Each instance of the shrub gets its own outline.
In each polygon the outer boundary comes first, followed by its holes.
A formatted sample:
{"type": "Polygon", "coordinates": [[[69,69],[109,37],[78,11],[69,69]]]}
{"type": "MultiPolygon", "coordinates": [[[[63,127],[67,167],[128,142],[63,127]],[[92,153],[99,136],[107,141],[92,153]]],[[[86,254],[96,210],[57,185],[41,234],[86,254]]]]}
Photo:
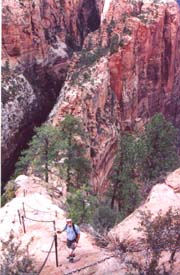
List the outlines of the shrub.
{"type": "Polygon", "coordinates": [[[116,52],[117,52],[117,51],[119,47],[119,38],[118,34],[114,34],[111,39],[110,44],[110,53],[112,54],[116,52]]]}
{"type": "Polygon", "coordinates": [[[10,181],[6,184],[5,188],[5,192],[2,194],[1,199],[1,205],[3,206],[8,202],[12,200],[15,196],[15,191],[17,190],[17,186],[15,185],[14,181],[10,181]]]}
{"type": "Polygon", "coordinates": [[[33,259],[29,256],[28,249],[30,243],[28,244],[26,249],[20,249],[21,243],[20,241],[16,242],[14,240],[14,233],[12,230],[8,241],[5,241],[1,240],[2,244],[2,252],[0,256],[1,266],[1,275],[5,275],[9,274],[13,275],[28,274],[32,273],[36,274],[35,269],[33,265],[33,259]]]}
{"type": "Polygon", "coordinates": [[[116,212],[111,209],[110,207],[106,206],[101,206],[96,209],[96,210],[93,217],[93,225],[96,230],[101,233],[102,232],[103,234],[103,232],[108,230],[114,226],[116,221],[117,216],[116,212]]]}
{"type": "Polygon", "coordinates": [[[162,214],[160,210],[155,218],[150,211],[144,211],[140,212],[140,223],[141,227],[136,230],[143,231],[144,237],[139,240],[139,242],[145,244],[145,248],[146,252],[144,253],[145,257],[145,264],[140,263],[135,260],[128,263],[130,267],[131,273],[135,271],[135,274],[154,275],[172,275],[173,266],[175,262],[175,255],[177,251],[180,244],[180,215],[179,211],[175,210],[169,209],[165,215],[162,214]],[[163,251],[170,252],[169,265],[165,265],[162,261],[160,261],[163,251]]]}
{"type": "Polygon", "coordinates": [[[124,40],[122,38],[119,43],[119,47],[122,47],[123,49],[124,45],[124,40]]]}
{"type": "Polygon", "coordinates": [[[77,71],[73,73],[71,79],[72,84],[75,84],[77,80],[79,75],[79,71],[77,71]]]}
{"type": "Polygon", "coordinates": [[[88,51],[84,50],[81,52],[81,55],[79,61],[79,65],[78,65],[79,67],[84,66],[88,66],[93,64],[103,56],[107,54],[108,50],[107,48],[98,47],[98,48],[91,52],[92,51],[88,51]]]}
{"type": "Polygon", "coordinates": [[[129,28],[125,26],[123,30],[123,33],[126,34],[131,35],[132,33],[132,32],[129,28]]]}
{"type": "Polygon", "coordinates": [[[110,34],[111,34],[111,33],[113,30],[115,26],[115,22],[112,18],[110,23],[107,27],[107,33],[110,34]]]}

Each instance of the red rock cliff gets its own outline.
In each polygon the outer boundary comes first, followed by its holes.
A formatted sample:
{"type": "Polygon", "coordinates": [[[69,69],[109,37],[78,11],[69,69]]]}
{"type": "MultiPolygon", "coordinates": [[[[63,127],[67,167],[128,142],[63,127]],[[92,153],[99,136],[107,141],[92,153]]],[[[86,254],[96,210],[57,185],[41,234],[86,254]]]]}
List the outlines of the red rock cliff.
{"type": "Polygon", "coordinates": [[[87,1],[83,0],[70,1],[58,0],[42,0],[32,1],[26,0],[20,1],[10,0],[4,0],[2,4],[2,60],[3,70],[2,77],[2,99],[3,107],[2,111],[3,115],[2,122],[2,175],[5,180],[12,170],[13,165],[18,156],[19,152],[30,137],[34,126],[38,125],[44,121],[53,106],[63,84],[67,73],[67,67],[73,51],[81,49],[85,36],[90,32],[98,28],[100,23],[100,17],[101,3],[96,4],[96,0],[91,0],[87,1]]]}
{"type": "Polygon", "coordinates": [[[102,192],[107,184],[107,176],[112,166],[113,159],[116,146],[116,138],[118,130],[131,130],[135,128],[140,129],[148,119],[157,112],[163,112],[167,118],[171,120],[176,126],[180,126],[180,85],[179,81],[180,77],[180,52],[178,47],[180,39],[180,14],[178,4],[174,1],[156,3],[153,1],[135,1],[132,3],[129,1],[110,1],[105,1],[104,7],[101,17],[101,23],[100,27],[96,32],[89,34],[85,40],[83,52],[74,56],[74,62],[70,69],[66,82],[63,88],[57,104],[50,116],[54,124],[58,123],[66,112],[82,117],[86,128],[90,135],[89,144],[93,170],[92,178],[92,182],[98,192],[102,192]]]}
{"type": "Polygon", "coordinates": [[[107,180],[107,176],[111,168],[116,147],[116,137],[119,129],[128,130],[139,128],[156,112],[162,111],[175,125],[180,126],[180,46],[180,16],[178,4],[174,0],[164,1],[121,1],[109,0],[101,1],[89,0],[65,1],[61,0],[15,1],[4,0],[2,13],[3,49],[3,60],[5,75],[3,86],[3,150],[3,170],[8,170],[10,162],[14,157],[27,133],[26,129],[32,128],[43,120],[53,105],[66,77],[65,82],[58,101],[50,117],[55,124],[68,112],[82,117],[86,128],[90,135],[89,144],[89,153],[94,171],[92,175],[92,181],[97,191],[103,190],[107,180]],[[83,51],[77,52],[72,56],[71,62],[68,61],[74,50],[80,50],[83,44],[83,51]],[[29,107],[27,94],[31,96],[29,107]],[[7,79],[8,72],[10,75],[7,79]]]}

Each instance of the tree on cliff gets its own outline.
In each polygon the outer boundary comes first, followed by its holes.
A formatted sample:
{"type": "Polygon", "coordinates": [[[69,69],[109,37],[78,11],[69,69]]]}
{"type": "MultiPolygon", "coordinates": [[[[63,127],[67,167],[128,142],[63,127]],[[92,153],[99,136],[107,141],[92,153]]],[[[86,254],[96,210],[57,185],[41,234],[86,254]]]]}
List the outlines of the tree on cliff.
{"type": "Polygon", "coordinates": [[[118,209],[120,212],[122,217],[124,217],[131,213],[135,208],[139,200],[138,189],[137,185],[133,181],[134,172],[135,164],[136,149],[135,142],[135,138],[131,135],[127,134],[123,134],[119,137],[116,157],[115,159],[110,177],[112,185],[110,190],[111,202],[111,209],[115,208],[114,207],[116,201],[118,205],[118,209]]]}
{"type": "Polygon", "coordinates": [[[48,182],[49,178],[50,166],[56,159],[58,157],[58,153],[60,149],[60,144],[58,141],[58,129],[50,125],[45,124],[38,128],[35,128],[35,134],[32,139],[29,143],[28,145],[28,149],[27,149],[23,151],[19,160],[16,166],[16,173],[18,173],[26,171],[29,166],[31,166],[34,172],[38,174],[43,174],[46,182],[48,182]]]}
{"type": "Polygon", "coordinates": [[[67,115],[58,127],[54,127],[50,125],[45,124],[38,128],[35,128],[35,134],[29,144],[28,149],[23,151],[19,161],[16,166],[16,173],[25,172],[30,165],[33,170],[33,172],[39,175],[43,174],[46,182],[50,181],[49,180],[49,172],[52,172],[53,167],[59,168],[61,176],[65,176],[68,186],[73,185],[78,187],[82,184],[86,184],[89,178],[90,168],[90,163],[85,157],[86,150],[85,145],[82,141],[83,138],[85,138],[84,132],[81,124],[79,120],[71,115],[67,115]]]}
{"type": "Polygon", "coordinates": [[[81,122],[76,118],[71,115],[67,115],[61,123],[59,127],[60,131],[60,139],[63,143],[63,147],[61,153],[62,153],[61,157],[65,160],[60,166],[60,170],[61,172],[65,171],[65,176],[68,186],[75,185],[73,186],[79,187],[83,184],[86,184],[89,178],[90,170],[90,163],[85,156],[86,153],[85,135],[81,122]]]}
{"type": "Polygon", "coordinates": [[[178,136],[177,131],[173,125],[170,122],[166,121],[162,114],[159,113],[153,116],[149,123],[145,127],[145,132],[139,141],[141,152],[139,159],[139,167],[141,171],[142,176],[145,178],[151,179],[156,177],[160,175],[163,171],[167,171],[171,169],[171,170],[176,168],[179,161],[177,150],[177,146],[178,136]]]}

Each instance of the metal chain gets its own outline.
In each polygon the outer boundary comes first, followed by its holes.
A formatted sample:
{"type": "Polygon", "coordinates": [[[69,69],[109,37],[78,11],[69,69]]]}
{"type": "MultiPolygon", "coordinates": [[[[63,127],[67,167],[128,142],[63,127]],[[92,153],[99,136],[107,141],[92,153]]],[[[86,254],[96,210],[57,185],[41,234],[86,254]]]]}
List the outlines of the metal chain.
{"type": "Polygon", "coordinates": [[[41,273],[47,261],[53,247],[54,241],[55,241],[53,238],[53,241],[47,255],[42,265],[37,274],[38,275],[41,273]]]}
{"type": "Polygon", "coordinates": [[[48,220],[46,221],[42,220],[38,220],[30,218],[25,215],[24,218],[25,218],[32,221],[39,222],[54,222],[54,220],[48,220]]]}
{"type": "Polygon", "coordinates": [[[26,206],[35,211],[45,213],[51,214],[51,212],[49,211],[45,211],[37,209],[34,208],[30,206],[26,203],[24,203],[25,205],[26,206]]]}
{"type": "Polygon", "coordinates": [[[105,258],[93,263],[89,265],[87,265],[78,269],[70,271],[71,272],[65,273],[63,274],[65,275],[69,275],[75,273],[80,272],[80,271],[93,266],[101,263],[111,258],[115,257],[116,256],[112,255],[110,256],[109,256],[105,258]]]}

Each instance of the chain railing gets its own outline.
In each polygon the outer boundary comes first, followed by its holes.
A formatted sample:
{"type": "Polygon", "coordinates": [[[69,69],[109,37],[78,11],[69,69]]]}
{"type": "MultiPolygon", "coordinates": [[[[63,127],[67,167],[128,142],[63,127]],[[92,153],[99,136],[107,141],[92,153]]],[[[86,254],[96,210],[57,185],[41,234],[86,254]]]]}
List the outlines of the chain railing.
{"type": "Polygon", "coordinates": [[[63,274],[66,275],[70,275],[81,271],[88,268],[99,264],[111,258],[116,257],[113,255],[106,257],[91,264],[81,267],[77,269],[75,269],[69,272],[63,274]]]}

